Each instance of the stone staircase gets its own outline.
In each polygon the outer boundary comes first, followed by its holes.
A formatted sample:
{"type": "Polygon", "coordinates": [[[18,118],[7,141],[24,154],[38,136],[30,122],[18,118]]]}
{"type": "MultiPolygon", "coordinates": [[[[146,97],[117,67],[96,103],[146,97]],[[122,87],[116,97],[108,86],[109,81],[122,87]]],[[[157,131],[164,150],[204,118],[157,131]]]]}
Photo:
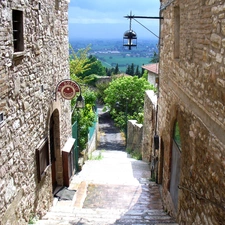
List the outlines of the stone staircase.
{"type": "Polygon", "coordinates": [[[128,158],[125,152],[115,151],[105,151],[103,160],[97,161],[87,161],[79,174],[75,175],[70,185],[70,190],[76,190],[73,200],[69,201],[56,201],[54,205],[44,217],[35,224],[37,225],[178,225],[163,209],[159,186],[153,182],[148,181],[150,176],[149,167],[147,163],[128,158]]]}
{"type": "Polygon", "coordinates": [[[150,225],[177,225],[171,217],[167,215],[164,211],[160,210],[131,210],[127,212],[122,210],[112,209],[111,210],[107,209],[98,209],[100,208],[93,209],[89,209],[83,208],[79,209],[68,207],[61,208],[55,207],[54,210],[49,211],[43,219],[37,222],[38,225],[111,225],[115,224],[120,225],[131,225],[140,224],[145,225],[143,224],[150,225]]]}

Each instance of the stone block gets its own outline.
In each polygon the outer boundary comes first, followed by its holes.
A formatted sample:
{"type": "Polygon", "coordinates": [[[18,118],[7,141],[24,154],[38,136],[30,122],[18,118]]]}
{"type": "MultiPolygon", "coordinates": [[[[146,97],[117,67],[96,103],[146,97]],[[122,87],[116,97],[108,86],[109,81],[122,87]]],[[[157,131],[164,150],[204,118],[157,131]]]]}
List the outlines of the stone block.
{"type": "Polygon", "coordinates": [[[211,40],[210,38],[213,47],[219,49],[221,48],[222,39],[221,36],[218,35],[214,33],[214,34],[211,35],[211,40]]]}

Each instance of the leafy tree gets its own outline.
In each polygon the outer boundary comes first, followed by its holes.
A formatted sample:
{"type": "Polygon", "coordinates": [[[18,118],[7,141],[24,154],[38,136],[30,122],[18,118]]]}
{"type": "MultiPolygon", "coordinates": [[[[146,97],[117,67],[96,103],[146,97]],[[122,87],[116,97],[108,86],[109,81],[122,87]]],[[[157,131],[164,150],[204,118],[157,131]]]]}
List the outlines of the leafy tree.
{"type": "Polygon", "coordinates": [[[128,65],[126,70],[126,74],[131,75],[131,67],[132,66],[128,65]]]}
{"type": "Polygon", "coordinates": [[[104,101],[104,99],[106,96],[104,92],[107,88],[108,88],[109,84],[108,82],[104,83],[100,83],[96,85],[97,89],[96,92],[97,100],[101,103],[105,102],[104,101]]]}
{"type": "Polygon", "coordinates": [[[133,76],[136,75],[135,70],[134,66],[135,68],[134,63],[132,63],[132,64],[127,66],[126,74],[133,76]]]}
{"type": "Polygon", "coordinates": [[[136,67],[135,75],[139,77],[141,77],[141,74],[139,70],[139,66],[136,67]]]}
{"type": "Polygon", "coordinates": [[[71,78],[75,79],[79,78],[83,78],[92,74],[94,74],[102,76],[106,75],[105,69],[102,65],[101,61],[99,61],[96,57],[91,55],[88,58],[88,52],[90,51],[90,47],[88,45],[87,47],[83,49],[79,49],[78,52],[75,52],[71,46],[70,61],[70,74],[71,78]]]}
{"type": "Polygon", "coordinates": [[[71,46],[70,49],[71,50],[70,57],[70,61],[69,59],[70,65],[70,75],[72,79],[77,79],[78,75],[81,74],[82,74],[90,70],[91,66],[90,62],[87,56],[90,49],[90,47],[89,46],[84,49],[81,49],[77,51],[79,52],[75,52],[71,46]]]}
{"type": "Polygon", "coordinates": [[[143,78],[147,81],[148,79],[148,71],[146,70],[144,70],[142,77],[143,78]]]}
{"type": "MultiPolygon", "coordinates": [[[[145,71],[144,67],[143,69],[142,67],[141,73],[142,77],[145,71]]],[[[144,65],[145,64],[141,65],[144,66],[144,65]]]]}
{"type": "Polygon", "coordinates": [[[107,76],[111,76],[111,69],[106,68],[108,69],[106,69],[106,74],[107,76]]]}
{"type": "Polygon", "coordinates": [[[91,75],[84,77],[83,80],[85,83],[86,84],[90,85],[91,86],[95,86],[97,80],[97,76],[95,74],[91,74],[91,75]]]}
{"type": "Polygon", "coordinates": [[[140,118],[141,113],[143,113],[144,103],[144,95],[146,90],[154,90],[154,86],[149,84],[144,78],[139,78],[136,76],[132,77],[128,76],[125,76],[114,80],[110,83],[108,88],[104,92],[106,96],[105,96],[104,100],[105,104],[105,108],[108,109],[117,126],[124,130],[126,129],[127,119],[135,119],[140,118]]]}
{"type": "MultiPolygon", "coordinates": [[[[86,148],[86,145],[88,141],[88,137],[89,127],[91,127],[95,121],[95,111],[94,109],[96,101],[96,96],[94,92],[87,89],[83,94],[84,99],[85,97],[85,107],[82,109],[77,110],[73,112],[72,118],[73,122],[77,120],[78,122],[79,129],[78,134],[78,142],[79,150],[81,151],[86,148]]],[[[72,107],[74,106],[75,102],[76,101],[72,101],[72,107]]]]}
{"type": "Polygon", "coordinates": [[[159,61],[159,54],[154,51],[154,53],[153,57],[150,61],[150,63],[158,63],[159,61]]]}
{"type": "Polygon", "coordinates": [[[134,68],[134,63],[132,63],[131,66],[131,70],[130,75],[133,76],[134,76],[135,73],[134,68]]]}
{"type": "MultiPolygon", "coordinates": [[[[96,96],[94,92],[89,90],[86,85],[85,87],[84,85],[86,81],[86,83],[91,83],[95,81],[96,77],[94,76],[87,76],[85,81],[82,77],[78,77],[77,74],[83,74],[91,70],[91,68],[96,60],[91,60],[87,57],[88,51],[91,49],[88,47],[84,49],[80,49],[77,53],[71,48],[70,63],[70,74],[71,80],[73,80],[79,83],[80,87],[82,87],[82,95],[85,99],[85,105],[84,109],[75,110],[73,113],[72,118],[72,124],[76,121],[78,121],[79,130],[78,135],[78,144],[80,148],[78,149],[82,150],[85,148],[88,140],[88,136],[89,128],[90,127],[92,126],[95,119],[95,115],[94,108],[96,101],[96,96]]],[[[76,103],[76,98],[71,99],[71,108],[73,109],[76,103]]]]}
{"type": "Polygon", "coordinates": [[[101,76],[105,76],[106,74],[105,69],[102,64],[101,61],[100,61],[94,56],[90,55],[88,58],[88,60],[84,63],[85,67],[86,65],[88,66],[89,64],[89,70],[87,70],[77,75],[77,76],[82,77],[83,77],[83,78],[92,74],[95,74],[101,76]]]}
{"type": "Polygon", "coordinates": [[[119,74],[120,70],[119,72],[119,67],[117,62],[115,69],[114,74],[119,74]]]}

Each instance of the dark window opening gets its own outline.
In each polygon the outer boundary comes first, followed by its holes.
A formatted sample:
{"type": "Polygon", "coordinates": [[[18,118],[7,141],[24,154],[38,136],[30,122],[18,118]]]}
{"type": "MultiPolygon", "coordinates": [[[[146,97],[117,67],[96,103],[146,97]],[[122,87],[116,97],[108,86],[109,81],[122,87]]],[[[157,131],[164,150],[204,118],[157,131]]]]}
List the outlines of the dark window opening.
{"type": "Polygon", "coordinates": [[[49,165],[49,151],[47,138],[44,143],[40,148],[36,150],[37,164],[37,168],[38,182],[40,182],[45,175],[45,173],[49,165]]]}
{"type": "Polygon", "coordinates": [[[12,11],[13,27],[13,36],[14,52],[17,52],[24,51],[24,44],[23,27],[23,12],[18,10],[14,10],[12,11]]]}

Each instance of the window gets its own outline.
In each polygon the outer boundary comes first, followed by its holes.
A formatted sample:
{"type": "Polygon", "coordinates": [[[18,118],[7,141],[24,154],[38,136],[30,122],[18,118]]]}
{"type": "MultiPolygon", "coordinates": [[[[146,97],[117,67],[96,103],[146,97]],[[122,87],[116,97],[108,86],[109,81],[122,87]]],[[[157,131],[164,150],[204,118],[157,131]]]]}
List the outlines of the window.
{"type": "Polygon", "coordinates": [[[180,9],[179,7],[175,7],[174,10],[174,21],[175,19],[174,28],[174,57],[175,59],[179,59],[180,49],[180,9]]]}
{"type": "Polygon", "coordinates": [[[181,150],[181,140],[179,127],[178,122],[176,122],[174,127],[174,131],[173,138],[179,149],[181,150]]]}
{"type": "Polygon", "coordinates": [[[44,176],[47,169],[49,165],[49,155],[48,144],[47,137],[44,142],[39,149],[36,150],[37,168],[37,169],[38,182],[42,181],[41,180],[44,176]]]}
{"type": "Polygon", "coordinates": [[[18,10],[14,10],[12,11],[13,29],[13,38],[14,48],[14,52],[20,52],[24,50],[24,45],[23,28],[23,12],[18,10]]]}

